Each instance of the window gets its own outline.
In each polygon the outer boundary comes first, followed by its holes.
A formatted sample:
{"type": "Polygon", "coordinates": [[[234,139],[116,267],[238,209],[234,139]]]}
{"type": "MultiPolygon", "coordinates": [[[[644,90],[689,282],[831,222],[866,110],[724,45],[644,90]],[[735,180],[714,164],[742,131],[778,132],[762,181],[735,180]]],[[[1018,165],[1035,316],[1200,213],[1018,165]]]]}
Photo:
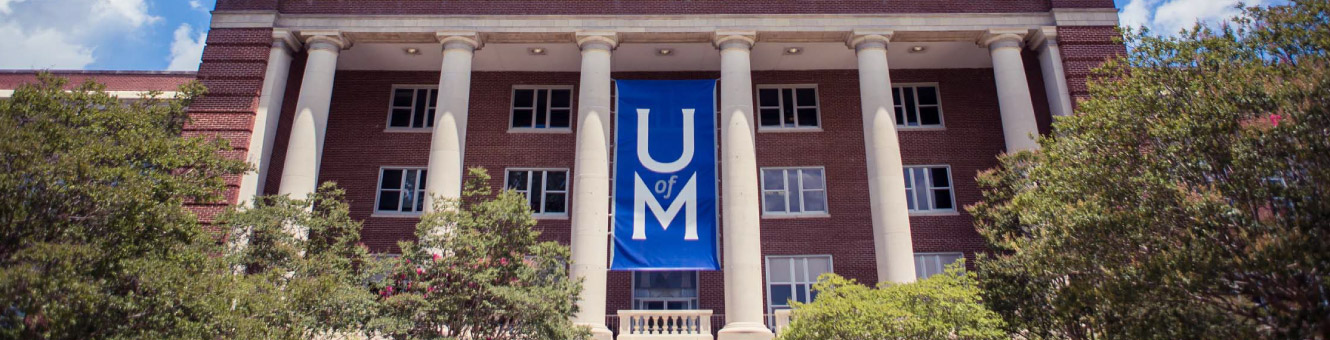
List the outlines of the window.
{"type": "Polygon", "coordinates": [[[760,127],[766,129],[819,128],[819,114],[817,90],[815,85],[763,85],[758,87],[758,95],[760,127]]]}
{"type": "Polygon", "coordinates": [[[413,214],[423,211],[427,171],[423,168],[381,168],[376,207],[376,212],[385,213],[408,213],[413,214]]]}
{"type": "Polygon", "coordinates": [[[633,274],[633,309],[640,310],[689,310],[698,308],[698,282],[697,271],[638,271],[633,274]]]}
{"type": "Polygon", "coordinates": [[[957,252],[958,253],[919,253],[914,255],[916,273],[917,279],[924,279],[934,275],[944,273],[947,266],[963,258],[965,254],[957,252]]]}
{"type": "Polygon", "coordinates": [[[895,118],[898,127],[942,127],[943,123],[940,102],[940,94],[936,85],[908,85],[893,87],[893,98],[895,110],[895,118]]]}
{"type": "Polygon", "coordinates": [[[514,87],[512,101],[511,129],[570,129],[572,86],[545,86],[543,87],[514,87]]]}
{"type": "Polygon", "coordinates": [[[438,90],[437,86],[394,86],[392,93],[391,105],[388,120],[388,129],[425,129],[433,126],[437,102],[438,90]]]}
{"type": "Polygon", "coordinates": [[[827,214],[827,196],[822,168],[767,168],[762,170],[763,208],[764,214],[778,215],[823,214],[827,214]]]}
{"type": "Polygon", "coordinates": [[[537,215],[565,215],[567,198],[567,178],[568,172],[564,170],[513,170],[507,170],[506,187],[526,195],[533,213],[537,215]]]}
{"type": "Polygon", "coordinates": [[[949,167],[945,166],[920,166],[918,167],[906,167],[904,173],[908,209],[912,212],[926,212],[955,211],[949,167]]]}
{"type": "Polygon", "coordinates": [[[818,294],[812,290],[812,285],[816,283],[819,276],[823,274],[832,272],[832,257],[828,255],[820,255],[816,256],[767,256],[768,308],[768,314],[774,314],[774,310],[790,308],[789,300],[805,303],[813,301],[818,294]]]}

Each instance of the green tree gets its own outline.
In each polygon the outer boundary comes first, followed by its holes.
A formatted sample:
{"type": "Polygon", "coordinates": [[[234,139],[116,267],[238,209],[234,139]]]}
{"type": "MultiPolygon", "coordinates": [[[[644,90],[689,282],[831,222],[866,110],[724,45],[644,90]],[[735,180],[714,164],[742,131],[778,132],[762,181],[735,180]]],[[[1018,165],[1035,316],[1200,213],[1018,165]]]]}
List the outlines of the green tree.
{"type": "Polygon", "coordinates": [[[1002,339],[1009,338],[1003,329],[1004,323],[998,314],[986,308],[980,298],[980,289],[973,273],[965,273],[963,262],[949,266],[945,272],[913,283],[903,284],[882,283],[876,288],[871,288],[833,274],[824,274],[812,288],[818,293],[816,300],[810,303],[793,302],[792,320],[788,330],[781,334],[780,340],[848,340],[871,339],[1002,339]]]}
{"type": "Polygon", "coordinates": [[[227,310],[233,296],[225,288],[226,278],[214,274],[226,267],[203,250],[215,243],[184,206],[185,201],[214,201],[225,186],[221,175],[240,174],[246,165],[220,155],[229,148],[225,142],[180,136],[188,117],[184,108],[205,91],[197,82],[182,86],[174,100],[146,99],[128,104],[104,93],[104,86],[89,82],[66,91],[66,80],[42,74],[38,83],[19,87],[11,98],[0,102],[0,250],[0,338],[142,338],[214,336],[245,322],[231,316],[227,310]]]}
{"type": "Polygon", "coordinates": [[[581,281],[569,280],[567,270],[568,248],[553,242],[540,242],[527,200],[522,194],[509,190],[492,197],[488,184],[490,177],[484,169],[473,168],[469,172],[464,197],[460,200],[437,200],[432,213],[425,214],[415,232],[420,243],[408,242],[399,243],[403,254],[394,260],[385,279],[374,285],[381,297],[384,311],[371,323],[370,329],[381,334],[404,338],[515,339],[578,339],[588,337],[588,331],[571,323],[581,289],[581,281]]]}
{"type": "Polygon", "coordinates": [[[1330,0],[1295,0],[1291,5],[1249,10],[1233,24],[1213,30],[1198,26],[1175,37],[1156,37],[1144,32],[1128,32],[1124,41],[1131,47],[1127,55],[1104,66],[1091,86],[1092,98],[1079,104],[1078,115],[1057,119],[1052,136],[1040,139],[1041,151],[1003,156],[1000,168],[980,175],[985,200],[970,208],[996,256],[977,262],[988,304],[1003,315],[1013,331],[1035,338],[1101,339],[1330,339],[1330,100],[1330,0]]]}

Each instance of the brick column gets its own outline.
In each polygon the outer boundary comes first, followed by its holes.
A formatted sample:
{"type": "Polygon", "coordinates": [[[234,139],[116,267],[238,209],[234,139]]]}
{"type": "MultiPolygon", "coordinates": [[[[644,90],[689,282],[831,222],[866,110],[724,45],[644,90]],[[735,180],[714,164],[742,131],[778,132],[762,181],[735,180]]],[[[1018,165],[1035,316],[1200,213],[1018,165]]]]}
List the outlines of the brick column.
{"type": "Polygon", "coordinates": [[[878,32],[857,32],[848,44],[857,51],[861,104],[866,152],[866,158],[878,282],[913,282],[916,278],[913,254],[913,248],[899,139],[897,134],[887,54],[887,48],[893,31],[878,32]]]}
{"type": "Polygon", "coordinates": [[[611,52],[617,45],[617,36],[613,33],[579,33],[577,42],[582,52],[576,139],[576,153],[574,173],[572,226],[571,241],[572,258],[571,277],[583,279],[583,290],[578,303],[580,311],[574,318],[576,324],[590,327],[596,340],[612,340],[612,332],[605,324],[607,304],[606,297],[610,203],[610,174],[609,151],[612,121],[610,116],[611,86],[611,52]]]}
{"type": "Polygon", "coordinates": [[[349,46],[348,41],[337,31],[306,31],[301,34],[306,37],[308,56],[302,84],[299,94],[278,193],[297,199],[305,199],[317,189],[319,171],[338,56],[341,50],[349,46]]]}
{"type": "Polygon", "coordinates": [[[1003,129],[1007,152],[1012,153],[1024,150],[1035,150],[1040,147],[1032,137],[1038,135],[1032,99],[1021,55],[1025,29],[1019,30],[989,30],[979,43],[989,48],[992,56],[1003,129]]]}
{"type": "Polygon", "coordinates": [[[721,51],[721,151],[723,245],[726,311],[726,325],[719,332],[719,340],[769,340],[774,336],[765,325],[763,294],[763,280],[760,229],[760,202],[755,149],[755,128],[753,110],[753,90],[751,78],[751,50],[757,33],[748,32],[717,32],[715,44],[721,51]]]}
{"type": "Polygon", "coordinates": [[[425,203],[426,212],[433,210],[433,198],[437,196],[444,199],[457,199],[461,197],[463,182],[464,167],[463,162],[469,105],[472,65],[475,50],[482,46],[477,34],[473,32],[441,32],[436,34],[443,48],[443,57],[439,85],[438,103],[431,141],[426,182],[425,186],[427,195],[425,203]]]}
{"type": "Polygon", "coordinates": [[[295,35],[284,29],[274,29],[272,33],[272,43],[257,109],[254,118],[247,156],[247,162],[256,169],[242,176],[237,201],[238,205],[245,205],[256,196],[262,194],[271,162],[271,156],[287,84],[293,53],[301,48],[301,44],[295,35]]]}

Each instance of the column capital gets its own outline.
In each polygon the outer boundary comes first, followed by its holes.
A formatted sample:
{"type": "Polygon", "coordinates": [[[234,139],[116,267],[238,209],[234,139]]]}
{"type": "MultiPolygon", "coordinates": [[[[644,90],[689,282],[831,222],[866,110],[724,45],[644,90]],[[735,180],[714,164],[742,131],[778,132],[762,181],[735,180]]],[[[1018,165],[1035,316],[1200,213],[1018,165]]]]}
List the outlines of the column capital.
{"type": "Polygon", "coordinates": [[[287,29],[279,28],[274,29],[272,34],[273,40],[273,48],[284,48],[288,53],[292,53],[300,51],[303,47],[300,38],[291,31],[287,29]]]}
{"type": "Polygon", "coordinates": [[[727,48],[738,48],[751,49],[757,38],[757,31],[726,30],[724,31],[716,31],[713,38],[713,42],[716,47],[723,50],[727,48]]]}
{"type": "Polygon", "coordinates": [[[858,51],[865,48],[887,48],[894,34],[894,30],[856,30],[849,35],[846,41],[848,47],[858,51]]]}
{"type": "Polygon", "coordinates": [[[984,32],[980,37],[977,42],[980,46],[989,48],[990,50],[1011,47],[1021,48],[1026,36],[1030,33],[1025,29],[991,29],[984,32]]]}
{"type": "Polygon", "coordinates": [[[616,49],[619,42],[619,37],[617,32],[598,31],[584,31],[575,33],[576,42],[579,47],[584,50],[588,49],[599,48],[610,50],[616,49]]]}
{"type": "Polygon", "coordinates": [[[482,48],[484,44],[482,39],[478,32],[464,31],[441,31],[436,33],[436,38],[444,49],[455,48],[462,48],[474,51],[482,48]]]}
{"type": "Polygon", "coordinates": [[[1040,28],[1032,30],[1029,36],[1027,45],[1034,50],[1039,50],[1047,46],[1058,46],[1057,37],[1058,35],[1056,27],[1052,26],[1044,26],[1040,28]]]}
{"type": "Polygon", "coordinates": [[[325,49],[338,51],[350,48],[353,43],[344,36],[342,32],[338,30],[308,30],[298,32],[301,39],[304,40],[305,46],[308,50],[325,49]]]}

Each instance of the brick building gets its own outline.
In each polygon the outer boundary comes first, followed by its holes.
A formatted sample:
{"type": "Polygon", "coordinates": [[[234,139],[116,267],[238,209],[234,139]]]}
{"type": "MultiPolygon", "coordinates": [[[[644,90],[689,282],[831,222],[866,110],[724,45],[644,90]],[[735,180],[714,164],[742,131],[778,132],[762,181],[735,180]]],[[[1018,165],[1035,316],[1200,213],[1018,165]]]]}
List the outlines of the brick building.
{"type": "MultiPolygon", "coordinates": [[[[690,0],[500,0],[218,0],[198,77],[211,91],[190,108],[194,119],[187,133],[229,139],[259,171],[232,180],[227,205],[260,194],[308,194],[320,181],[334,181],[347,190],[353,217],[365,221],[363,240],[375,251],[394,252],[396,241],[412,237],[425,194],[458,195],[464,166],[489,168],[494,188],[512,187],[529,194],[544,237],[573,246],[573,274],[588,280],[577,322],[592,326],[600,339],[632,337],[626,316],[645,313],[706,322],[705,337],[718,330],[719,339],[766,339],[787,300],[809,301],[816,275],[830,271],[862,282],[907,281],[937,273],[947,263],[985,250],[964,207],[980,199],[975,174],[994,165],[1000,152],[1038,148],[1028,136],[1046,130],[1052,117],[1072,114],[1075,100],[1085,95],[1088,70],[1124,48],[1113,41],[1118,20],[1111,0],[690,0]],[[608,162],[614,79],[720,79],[721,171],[721,184],[723,272],[607,272],[609,209],[603,202],[610,196],[608,162]]],[[[199,206],[205,219],[225,206],[199,206]]]]}

